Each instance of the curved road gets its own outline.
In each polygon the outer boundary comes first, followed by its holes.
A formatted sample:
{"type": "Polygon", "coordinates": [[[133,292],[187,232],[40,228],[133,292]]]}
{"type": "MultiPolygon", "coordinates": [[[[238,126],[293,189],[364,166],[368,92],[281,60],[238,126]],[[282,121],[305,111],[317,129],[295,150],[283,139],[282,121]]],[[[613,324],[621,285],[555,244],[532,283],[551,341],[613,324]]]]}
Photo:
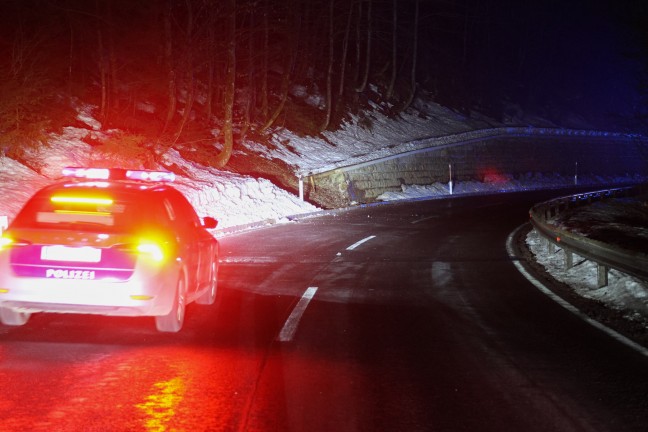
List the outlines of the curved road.
{"type": "Polygon", "coordinates": [[[221,240],[222,263],[217,303],[212,306],[189,306],[184,331],[174,335],[156,333],[151,319],[115,318],[37,314],[22,328],[0,327],[0,431],[583,431],[642,431],[648,429],[648,359],[584,322],[542,294],[517,271],[505,248],[507,236],[528,218],[527,211],[533,203],[550,197],[548,192],[413,202],[360,208],[233,235],[221,240]]]}

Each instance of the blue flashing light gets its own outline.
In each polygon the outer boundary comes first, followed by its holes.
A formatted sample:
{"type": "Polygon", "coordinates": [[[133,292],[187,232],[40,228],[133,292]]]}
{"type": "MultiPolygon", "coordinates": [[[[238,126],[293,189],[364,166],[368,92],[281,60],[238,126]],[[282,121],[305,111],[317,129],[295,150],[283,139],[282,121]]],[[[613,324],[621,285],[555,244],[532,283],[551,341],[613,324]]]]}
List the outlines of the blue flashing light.
{"type": "Polygon", "coordinates": [[[127,170],[126,173],[126,178],[133,180],[137,180],[159,182],[173,182],[175,179],[175,174],[171,172],[163,171],[141,170],[127,170]]]}

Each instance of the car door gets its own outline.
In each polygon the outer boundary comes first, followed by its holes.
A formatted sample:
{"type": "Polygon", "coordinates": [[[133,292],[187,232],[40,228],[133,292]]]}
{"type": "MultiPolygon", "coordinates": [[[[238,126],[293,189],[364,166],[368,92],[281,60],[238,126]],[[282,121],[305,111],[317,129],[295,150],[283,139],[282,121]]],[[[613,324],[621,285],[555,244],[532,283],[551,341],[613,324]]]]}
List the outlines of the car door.
{"type": "Polygon", "coordinates": [[[181,248],[183,252],[182,258],[185,264],[189,281],[188,288],[189,292],[194,292],[200,289],[209,279],[211,260],[209,255],[211,247],[206,238],[205,234],[209,235],[202,226],[200,219],[191,205],[183,195],[176,191],[170,193],[171,197],[170,202],[177,217],[177,221],[176,225],[182,244],[181,248]]]}

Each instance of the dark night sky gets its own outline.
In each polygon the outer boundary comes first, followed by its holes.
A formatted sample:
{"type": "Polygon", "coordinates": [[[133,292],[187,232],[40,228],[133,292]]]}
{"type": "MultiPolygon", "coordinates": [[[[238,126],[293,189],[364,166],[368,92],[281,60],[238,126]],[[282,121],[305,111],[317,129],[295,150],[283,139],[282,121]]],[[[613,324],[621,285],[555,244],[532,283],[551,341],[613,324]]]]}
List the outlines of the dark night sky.
{"type": "Polygon", "coordinates": [[[622,114],[630,117],[638,102],[637,89],[639,74],[643,67],[642,61],[629,58],[640,53],[636,35],[629,26],[627,20],[638,9],[645,9],[640,1],[577,0],[573,1],[548,0],[531,2],[493,1],[481,3],[490,6],[490,22],[484,25],[484,32],[476,35],[479,39],[471,57],[472,67],[468,68],[471,72],[465,81],[475,83],[475,91],[487,93],[491,99],[510,98],[526,108],[544,115],[553,112],[560,117],[567,110],[603,122],[622,114]]]}

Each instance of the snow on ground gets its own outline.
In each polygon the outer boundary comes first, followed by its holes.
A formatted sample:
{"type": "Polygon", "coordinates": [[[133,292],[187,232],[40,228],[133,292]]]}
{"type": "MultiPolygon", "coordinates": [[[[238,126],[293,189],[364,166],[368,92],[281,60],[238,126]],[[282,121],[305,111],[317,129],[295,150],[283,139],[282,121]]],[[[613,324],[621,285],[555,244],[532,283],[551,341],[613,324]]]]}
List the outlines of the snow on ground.
{"type": "Polygon", "coordinates": [[[565,252],[561,249],[547,247],[546,242],[533,230],[527,235],[526,242],[530,250],[535,256],[537,261],[556,279],[567,284],[578,294],[583,297],[599,301],[611,308],[622,311],[628,319],[648,323],[648,284],[644,282],[615,270],[610,270],[608,277],[608,285],[600,288],[597,285],[597,264],[574,255],[574,262],[575,266],[565,271],[565,252]]]}
{"type": "Polygon", "coordinates": [[[245,147],[270,159],[275,158],[280,159],[293,166],[298,173],[320,172],[347,163],[351,158],[356,162],[364,160],[364,156],[373,159],[409,150],[407,144],[418,139],[445,136],[504,125],[475,115],[468,117],[434,103],[417,100],[411,109],[399,115],[397,120],[391,119],[376,106],[373,111],[353,116],[341,125],[340,129],[333,132],[325,131],[321,137],[302,137],[285,130],[279,131],[273,138],[274,150],[253,142],[244,143],[245,147]]]}
{"type": "MultiPolygon", "coordinates": [[[[311,172],[342,163],[351,158],[377,156],[381,157],[403,151],[403,144],[425,137],[440,137],[487,128],[503,126],[489,119],[464,116],[433,103],[419,102],[414,108],[400,115],[397,120],[391,120],[378,109],[352,118],[337,131],[324,133],[322,137],[301,137],[284,130],[278,130],[273,139],[276,149],[270,150],[252,142],[242,143],[247,149],[263,153],[267,158],[280,158],[293,167],[297,173],[311,172]]],[[[219,220],[219,229],[228,228],[264,221],[285,222],[289,216],[317,211],[316,207],[300,200],[295,195],[279,188],[267,180],[225,172],[186,161],[173,149],[163,156],[167,163],[177,165],[191,175],[179,177],[174,185],[187,196],[201,216],[211,216],[219,220]]],[[[102,126],[92,115],[92,106],[80,108],[79,120],[88,128],[68,127],[59,135],[53,136],[49,147],[34,154],[34,166],[39,166],[41,174],[9,158],[0,157],[0,217],[7,216],[10,221],[30,196],[43,186],[59,178],[63,166],[92,166],[92,148],[82,140],[89,134],[102,135],[102,126]]],[[[626,309],[633,315],[639,310],[645,311],[648,297],[645,285],[614,272],[610,276],[610,286],[596,290],[596,274],[589,263],[583,263],[571,270],[568,281],[582,295],[602,300],[614,307],[626,309]]],[[[504,192],[573,185],[573,178],[530,175],[519,177],[505,176],[483,182],[458,182],[452,185],[454,194],[504,192]]],[[[379,198],[384,201],[450,195],[450,184],[437,184],[429,186],[405,186],[402,192],[384,194],[379,198]]],[[[541,263],[547,263],[550,272],[562,268],[560,253],[549,253],[538,246],[538,240],[530,238],[529,243],[541,263]]],[[[578,184],[589,184],[634,181],[638,178],[613,179],[581,178],[578,184]]],[[[556,279],[564,276],[561,271],[554,271],[556,279]]]]}
{"type": "MultiPolygon", "coordinates": [[[[270,150],[253,142],[242,143],[247,149],[259,152],[270,158],[282,159],[299,172],[313,170],[360,155],[396,153],[399,144],[423,137],[448,135],[500,125],[487,119],[467,117],[431,102],[417,101],[411,110],[400,115],[397,121],[392,120],[376,106],[374,110],[355,117],[343,124],[339,131],[325,133],[323,137],[301,137],[287,130],[278,130],[273,139],[276,148],[270,150]]],[[[205,167],[182,159],[176,151],[171,150],[164,156],[166,163],[178,165],[191,176],[178,178],[176,185],[194,205],[201,216],[213,216],[219,221],[219,228],[227,228],[267,220],[281,221],[292,215],[317,211],[316,207],[300,200],[294,195],[276,186],[267,180],[249,177],[205,167]]],[[[53,135],[49,147],[36,152],[33,156],[35,166],[39,166],[42,175],[8,158],[0,158],[0,214],[13,218],[27,199],[42,186],[59,178],[64,166],[92,166],[92,148],[82,140],[89,135],[102,138],[102,124],[93,117],[93,107],[86,105],[79,108],[78,120],[87,127],[66,127],[60,135],[53,135]]]]}

